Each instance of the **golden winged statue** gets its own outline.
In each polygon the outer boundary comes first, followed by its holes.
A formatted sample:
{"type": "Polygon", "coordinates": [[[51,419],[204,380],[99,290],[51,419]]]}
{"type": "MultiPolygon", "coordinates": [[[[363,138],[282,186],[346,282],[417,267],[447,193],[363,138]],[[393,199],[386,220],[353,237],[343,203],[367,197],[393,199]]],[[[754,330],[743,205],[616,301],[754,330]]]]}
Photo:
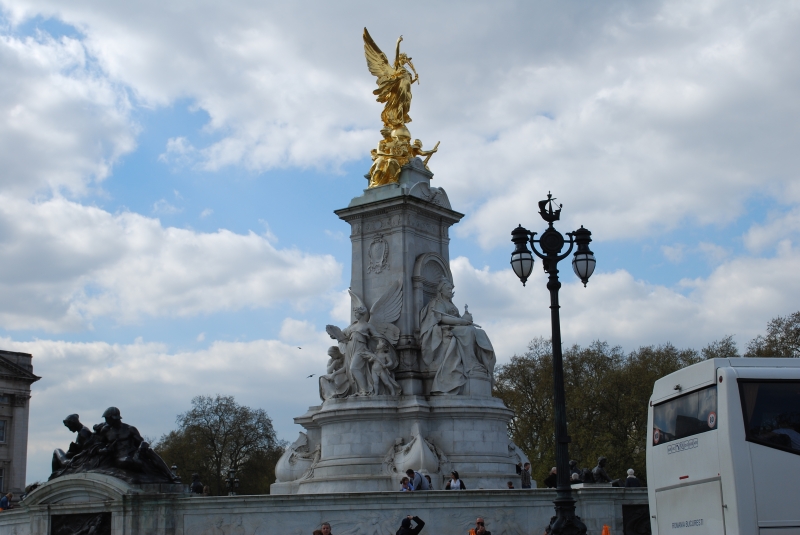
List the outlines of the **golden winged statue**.
{"type": "Polygon", "coordinates": [[[385,104],[381,117],[385,127],[396,129],[412,121],[408,114],[412,98],[411,85],[420,79],[410,58],[404,53],[400,53],[400,44],[403,40],[402,35],[397,39],[394,64],[390,64],[386,56],[380,49],[371,37],[368,31],[365,27],[363,35],[366,61],[371,74],[377,77],[378,88],[372,92],[377,96],[377,101],[385,104]],[[410,66],[414,76],[405,68],[406,64],[410,66]]]}
{"type": "Polygon", "coordinates": [[[366,60],[370,73],[377,77],[378,88],[372,92],[377,96],[377,101],[385,104],[381,116],[384,127],[380,130],[383,138],[372,152],[373,163],[369,172],[369,187],[375,187],[398,182],[401,168],[413,158],[419,156],[426,156],[425,165],[433,153],[438,150],[438,144],[432,151],[421,151],[422,143],[417,139],[412,146],[410,133],[405,125],[412,121],[409,115],[412,96],[411,85],[415,82],[419,83],[419,77],[411,60],[406,54],[400,52],[400,44],[403,40],[402,35],[397,39],[394,62],[392,65],[374,41],[365,27],[363,36],[366,60]],[[411,72],[405,68],[406,64],[410,67],[411,72]]]}

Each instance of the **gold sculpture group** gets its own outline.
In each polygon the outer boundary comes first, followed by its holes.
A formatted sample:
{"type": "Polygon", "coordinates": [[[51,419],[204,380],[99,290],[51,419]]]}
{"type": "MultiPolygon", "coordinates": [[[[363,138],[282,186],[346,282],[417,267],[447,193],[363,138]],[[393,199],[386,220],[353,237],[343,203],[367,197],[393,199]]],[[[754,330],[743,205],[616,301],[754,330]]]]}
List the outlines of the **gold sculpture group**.
{"type": "Polygon", "coordinates": [[[405,124],[412,122],[409,113],[412,95],[411,86],[419,77],[410,58],[400,51],[401,35],[397,40],[394,64],[390,64],[386,56],[375,43],[365,27],[363,37],[367,64],[371,74],[377,77],[378,89],[372,92],[377,96],[377,101],[385,104],[381,116],[384,127],[380,130],[383,137],[377,148],[371,151],[373,163],[369,172],[369,188],[398,182],[401,170],[413,157],[421,156],[425,157],[424,163],[426,168],[431,155],[437,151],[439,143],[430,151],[422,151],[422,143],[418,138],[411,143],[411,135],[405,124]],[[413,74],[406,69],[405,65],[409,66],[413,74]]]}

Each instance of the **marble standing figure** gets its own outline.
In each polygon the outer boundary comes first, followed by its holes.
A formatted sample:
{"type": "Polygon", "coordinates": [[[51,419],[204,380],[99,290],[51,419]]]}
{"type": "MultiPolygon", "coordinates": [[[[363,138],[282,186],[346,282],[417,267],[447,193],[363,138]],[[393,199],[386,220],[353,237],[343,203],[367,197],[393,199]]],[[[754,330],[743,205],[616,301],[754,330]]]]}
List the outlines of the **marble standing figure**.
{"type": "Polygon", "coordinates": [[[452,301],[454,286],[448,279],[443,278],[437,288],[437,295],[425,306],[420,315],[420,330],[423,362],[429,367],[437,368],[431,392],[442,394],[459,394],[468,377],[474,374],[492,379],[496,360],[492,344],[485,332],[473,323],[471,314],[466,310],[462,317],[452,301]]]}
{"type": "Polygon", "coordinates": [[[399,393],[399,387],[390,373],[399,365],[394,347],[399,339],[399,328],[392,323],[399,318],[402,305],[402,283],[397,281],[368,309],[358,295],[350,291],[353,302],[353,315],[355,319],[346,329],[340,329],[332,324],[325,327],[331,338],[336,339],[344,350],[344,366],[349,384],[346,395],[365,396],[379,394],[381,382],[391,395],[399,393]]]}
{"type": "Polygon", "coordinates": [[[389,395],[395,396],[400,394],[402,390],[400,386],[391,375],[390,368],[393,363],[390,347],[385,339],[380,339],[377,344],[375,353],[370,357],[372,376],[372,381],[375,395],[381,393],[380,388],[381,384],[389,395]]]}

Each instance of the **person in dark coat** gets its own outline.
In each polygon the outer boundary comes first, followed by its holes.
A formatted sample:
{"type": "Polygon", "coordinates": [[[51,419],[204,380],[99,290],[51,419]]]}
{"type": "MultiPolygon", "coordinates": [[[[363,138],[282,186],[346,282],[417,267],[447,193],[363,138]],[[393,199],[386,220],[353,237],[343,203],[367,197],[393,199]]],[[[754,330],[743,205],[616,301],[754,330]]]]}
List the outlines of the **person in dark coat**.
{"type": "Polygon", "coordinates": [[[466,487],[462,480],[460,480],[459,475],[457,471],[451,471],[451,480],[447,482],[446,487],[445,485],[445,490],[466,490],[466,487]]]}
{"type": "Polygon", "coordinates": [[[627,469],[627,477],[624,486],[627,487],[642,487],[640,480],[636,477],[633,469],[627,469]]]}
{"type": "Polygon", "coordinates": [[[423,528],[425,524],[419,517],[410,515],[405,518],[401,521],[401,526],[396,533],[396,535],[418,535],[423,528]],[[412,528],[411,525],[412,519],[416,524],[416,526],[412,528]]]}
{"type": "Polygon", "coordinates": [[[557,468],[553,467],[550,472],[548,476],[544,479],[544,483],[546,488],[557,488],[557,468]]]}

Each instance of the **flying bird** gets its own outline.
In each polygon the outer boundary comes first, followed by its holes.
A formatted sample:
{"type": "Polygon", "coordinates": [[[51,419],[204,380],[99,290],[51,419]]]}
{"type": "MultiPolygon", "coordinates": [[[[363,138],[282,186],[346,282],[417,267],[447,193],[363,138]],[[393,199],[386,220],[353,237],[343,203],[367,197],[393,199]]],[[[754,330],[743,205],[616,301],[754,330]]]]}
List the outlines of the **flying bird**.
{"type": "Polygon", "coordinates": [[[316,374],[309,374],[311,375],[307,376],[307,378],[311,378],[316,374]]]}
{"type": "Polygon", "coordinates": [[[298,347],[296,348],[301,349],[303,348],[298,346],[298,347]]]}

